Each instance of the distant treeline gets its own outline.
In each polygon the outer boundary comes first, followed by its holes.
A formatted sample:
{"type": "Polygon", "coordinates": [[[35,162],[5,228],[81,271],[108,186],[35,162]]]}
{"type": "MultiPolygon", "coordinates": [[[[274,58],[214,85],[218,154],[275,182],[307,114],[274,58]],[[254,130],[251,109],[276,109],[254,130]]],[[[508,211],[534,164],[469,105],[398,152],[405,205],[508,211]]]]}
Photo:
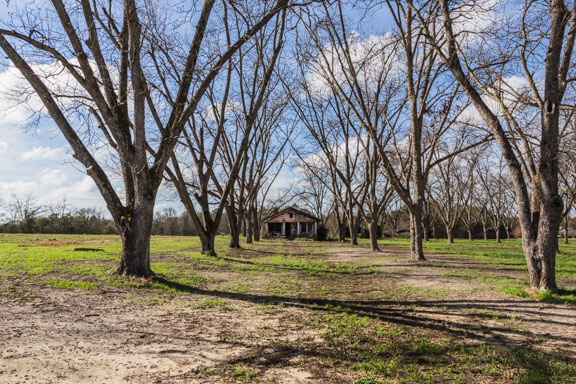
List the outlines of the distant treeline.
{"type": "Polygon", "coordinates": [[[118,233],[114,223],[110,220],[105,218],[101,211],[93,208],[80,209],[61,215],[54,212],[29,216],[22,218],[12,218],[0,225],[0,232],[5,233],[34,233],[57,234],[114,234],[118,233]]]}
{"type": "MultiPolygon", "coordinates": [[[[102,211],[96,208],[86,208],[76,209],[72,208],[64,201],[58,204],[45,206],[35,203],[31,197],[19,198],[13,196],[10,202],[4,206],[4,211],[0,221],[0,233],[28,233],[51,234],[119,234],[118,230],[113,221],[106,217],[102,211]]],[[[155,214],[152,231],[152,235],[181,236],[192,236],[197,235],[189,216],[186,212],[179,214],[172,208],[167,208],[155,214]]],[[[229,234],[228,225],[221,225],[220,234],[229,234]]],[[[226,224],[227,220],[222,222],[226,224]]]]}

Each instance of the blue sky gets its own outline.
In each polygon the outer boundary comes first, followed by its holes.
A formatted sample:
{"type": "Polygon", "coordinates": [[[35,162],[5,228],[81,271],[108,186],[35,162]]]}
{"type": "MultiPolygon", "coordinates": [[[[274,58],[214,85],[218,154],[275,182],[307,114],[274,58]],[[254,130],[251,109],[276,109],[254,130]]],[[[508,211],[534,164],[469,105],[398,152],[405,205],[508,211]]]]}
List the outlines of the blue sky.
{"type": "MultiPolygon", "coordinates": [[[[38,123],[32,123],[27,118],[31,113],[21,104],[15,104],[8,97],[10,89],[19,85],[13,74],[7,72],[8,64],[3,54],[0,59],[0,200],[6,203],[10,201],[12,195],[23,197],[32,196],[37,203],[44,205],[60,202],[65,198],[70,205],[78,208],[85,207],[96,207],[107,213],[103,200],[91,179],[87,177],[82,167],[75,163],[70,154],[69,146],[53,123],[46,117],[38,123]]],[[[24,4],[29,4],[36,7],[42,4],[44,0],[13,0],[8,3],[0,0],[0,20],[7,20],[10,11],[24,4]]],[[[157,211],[170,205],[179,211],[183,210],[176,197],[164,190],[160,192],[157,202],[157,211]]],[[[374,26],[370,29],[370,23],[364,25],[372,33],[381,30],[381,26],[390,23],[382,9],[370,13],[370,19],[374,26]]],[[[292,181],[292,173],[286,168],[278,179],[278,189],[292,181]]],[[[362,13],[358,11],[350,11],[350,18],[356,20],[362,13]]]]}

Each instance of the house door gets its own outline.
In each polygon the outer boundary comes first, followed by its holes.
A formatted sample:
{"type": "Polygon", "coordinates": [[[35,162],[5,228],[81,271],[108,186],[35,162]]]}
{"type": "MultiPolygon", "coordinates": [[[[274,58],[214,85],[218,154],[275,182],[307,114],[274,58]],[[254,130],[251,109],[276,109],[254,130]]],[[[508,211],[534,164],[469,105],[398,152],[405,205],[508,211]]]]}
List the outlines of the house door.
{"type": "Polygon", "coordinates": [[[287,238],[291,236],[291,223],[285,223],[285,237],[287,238]]]}

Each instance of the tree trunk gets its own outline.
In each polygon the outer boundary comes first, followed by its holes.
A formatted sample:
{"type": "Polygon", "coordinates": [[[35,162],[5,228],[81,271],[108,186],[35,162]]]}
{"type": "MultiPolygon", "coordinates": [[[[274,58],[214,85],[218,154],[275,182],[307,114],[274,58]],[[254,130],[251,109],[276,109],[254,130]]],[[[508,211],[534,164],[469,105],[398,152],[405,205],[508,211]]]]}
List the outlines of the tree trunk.
{"type": "Polygon", "coordinates": [[[483,231],[483,238],[484,240],[488,240],[487,231],[488,231],[487,227],[485,223],[482,223],[483,231]]]}
{"type": "Polygon", "coordinates": [[[418,209],[414,209],[414,212],[410,212],[410,230],[411,250],[411,254],[412,258],[418,261],[426,261],[423,251],[423,230],[422,226],[421,213],[418,209]]]}
{"type": "Polygon", "coordinates": [[[379,247],[378,246],[378,224],[376,220],[372,219],[370,222],[370,229],[369,227],[370,233],[370,240],[371,250],[374,251],[380,251],[379,247]]]}
{"type": "Polygon", "coordinates": [[[564,238],[564,242],[565,244],[569,244],[569,216],[570,215],[566,214],[565,219],[565,223],[564,238]]]}
{"type": "Polygon", "coordinates": [[[228,205],[226,208],[229,223],[230,235],[230,240],[229,247],[239,249],[240,247],[240,242],[239,238],[240,234],[238,222],[238,218],[234,208],[228,205]]]}
{"type": "Polygon", "coordinates": [[[497,224],[495,227],[495,231],[496,241],[497,243],[501,243],[500,228],[500,224],[497,224]]]}
{"type": "Polygon", "coordinates": [[[424,229],[423,236],[423,240],[427,242],[429,241],[429,229],[428,225],[423,228],[424,229]]]}
{"type": "Polygon", "coordinates": [[[215,233],[208,233],[204,231],[200,231],[199,234],[202,250],[202,254],[209,256],[216,256],[215,245],[215,233]]]}
{"type": "Polygon", "coordinates": [[[472,231],[473,230],[469,229],[467,230],[468,234],[469,241],[473,241],[473,238],[472,231]]]}
{"type": "Polygon", "coordinates": [[[357,219],[355,223],[350,226],[350,244],[356,246],[358,245],[358,235],[359,223],[357,219]]]}
{"type": "Polygon", "coordinates": [[[528,266],[530,285],[531,289],[538,291],[543,291],[547,290],[553,292],[557,292],[558,290],[556,285],[555,272],[555,268],[556,248],[551,249],[541,248],[542,241],[539,241],[535,244],[524,248],[528,266]]]}
{"type": "Polygon", "coordinates": [[[346,240],[346,227],[344,223],[340,223],[342,224],[339,224],[339,242],[345,242],[346,240]]]}
{"type": "Polygon", "coordinates": [[[120,231],[122,242],[122,252],[120,264],[117,269],[116,273],[123,276],[149,277],[154,275],[150,267],[150,242],[153,219],[153,210],[154,206],[153,201],[140,197],[140,200],[146,200],[136,206],[134,212],[123,217],[120,231]]]}
{"type": "Polygon", "coordinates": [[[254,241],[259,242],[260,240],[260,226],[258,218],[258,214],[256,209],[252,209],[252,217],[253,233],[254,241]]]}
{"type": "Polygon", "coordinates": [[[561,221],[562,201],[560,197],[556,194],[550,194],[547,190],[542,195],[540,214],[538,218],[537,228],[537,232],[532,229],[537,225],[530,220],[525,218],[520,220],[522,232],[523,248],[527,263],[531,289],[539,291],[550,291],[556,293],[558,290],[556,283],[555,268],[556,253],[558,248],[558,234],[561,221]]]}
{"type": "Polygon", "coordinates": [[[244,226],[246,233],[246,243],[248,244],[252,244],[253,242],[253,227],[252,223],[251,216],[252,215],[248,214],[244,222],[244,226]]]}
{"type": "Polygon", "coordinates": [[[446,227],[447,239],[449,244],[453,244],[454,242],[453,233],[451,228],[447,226],[446,227]]]}

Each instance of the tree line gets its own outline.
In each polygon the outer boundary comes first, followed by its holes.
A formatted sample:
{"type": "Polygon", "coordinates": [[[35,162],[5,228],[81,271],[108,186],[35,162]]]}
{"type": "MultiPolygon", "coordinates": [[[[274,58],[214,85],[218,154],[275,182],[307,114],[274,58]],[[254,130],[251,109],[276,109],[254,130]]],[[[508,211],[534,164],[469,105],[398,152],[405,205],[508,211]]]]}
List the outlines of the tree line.
{"type": "Polygon", "coordinates": [[[440,224],[450,242],[457,227],[464,228],[470,240],[478,226],[500,238],[502,228],[509,237],[514,231],[521,237],[532,289],[556,291],[555,260],[561,223],[567,228],[574,201],[573,50],[576,33],[576,4],[564,1],[450,1],[376,0],[367,2],[278,0],[269,2],[205,0],[187,8],[179,2],[75,0],[53,0],[47,10],[31,4],[14,4],[0,31],[0,47],[28,85],[14,90],[14,99],[28,102],[40,119],[49,118],[67,140],[76,158],[99,189],[123,244],[119,275],[152,276],[149,255],[156,197],[161,186],[172,190],[186,209],[186,224],[200,237],[203,253],[215,255],[214,238],[224,226],[230,231],[230,247],[239,247],[242,233],[248,242],[259,241],[263,220],[273,205],[296,202],[318,217],[338,235],[356,245],[362,228],[368,230],[372,249],[378,252],[383,227],[397,228],[399,212],[407,212],[412,258],[424,261],[423,243],[440,224]],[[287,169],[298,181],[281,193],[274,187],[287,169]],[[386,15],[387,25],[369,17],[375,11],[386,15]]]}

